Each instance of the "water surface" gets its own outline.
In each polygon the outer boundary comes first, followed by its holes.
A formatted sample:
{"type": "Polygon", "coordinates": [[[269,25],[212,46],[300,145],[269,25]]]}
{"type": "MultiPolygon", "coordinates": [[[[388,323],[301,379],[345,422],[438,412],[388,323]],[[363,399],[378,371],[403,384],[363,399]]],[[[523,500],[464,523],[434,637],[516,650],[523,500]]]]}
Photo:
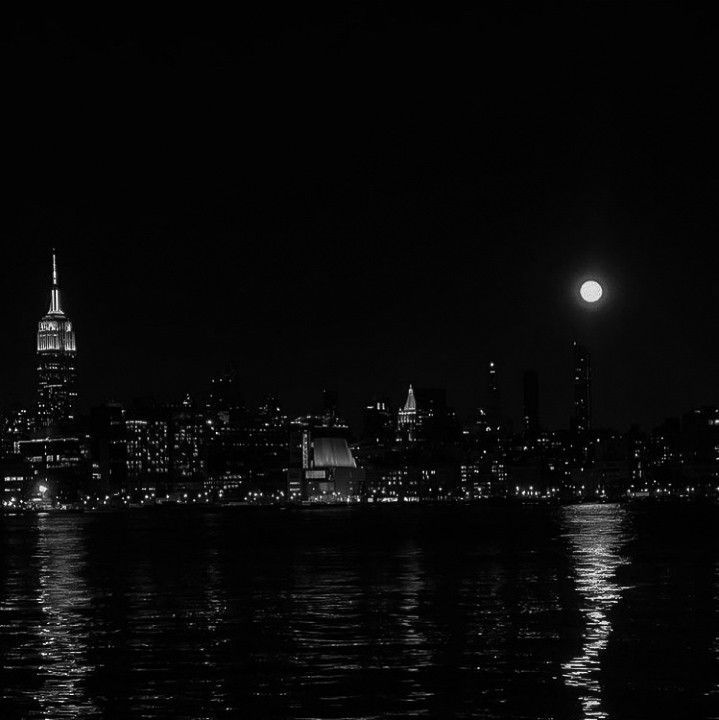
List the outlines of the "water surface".
{"type": "Polygon", "coordinates": [[[631,508],[614,505],[584,505],[561,508],[464,506],[347,508],[314,510],[173,508],[101,514],[4,517],[0,538],[0,718],[629,718],[719,718],[719,539],[717,509],[685,505],[631,508]]]}

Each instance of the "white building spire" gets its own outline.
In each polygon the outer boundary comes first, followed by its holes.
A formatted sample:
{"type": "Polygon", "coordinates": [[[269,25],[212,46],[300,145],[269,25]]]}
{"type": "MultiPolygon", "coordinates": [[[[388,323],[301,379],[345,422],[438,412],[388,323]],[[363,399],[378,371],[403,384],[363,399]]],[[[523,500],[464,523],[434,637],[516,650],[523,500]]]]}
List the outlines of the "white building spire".
{"type": "Polygon", "coordinates": [[[63,314],[60,303],[60,293],[58,285],[57,271],[56,252],[53,247],[52,254],[52,277],[51,300],[50,306],[48,314],[59,315],[63,314]]]}
{"type": "Polygon", "coordinates": [[[412,412],[416,411],[416,402],[412,385],[410,383],[409,387],[407,399],[404,408],[404,412],[412,412]]]}
{"type": "Polygon", "coordinates": [[[416,422],[417,414],[417,409],[416,402],[412,385],[410,384],[406,401],[403,407],[399,410],[398,417],[398,424],[400,428],[407,427],[410,429],[410,433],[416,422]]]}

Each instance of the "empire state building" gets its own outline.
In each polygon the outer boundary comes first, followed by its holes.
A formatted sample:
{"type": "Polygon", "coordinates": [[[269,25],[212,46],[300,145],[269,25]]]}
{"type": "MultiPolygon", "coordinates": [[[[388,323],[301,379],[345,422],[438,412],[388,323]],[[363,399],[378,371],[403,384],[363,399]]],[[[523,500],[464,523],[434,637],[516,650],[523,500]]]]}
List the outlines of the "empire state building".
{"type": "Polygon", "coordinates": [[[39,321],[37,337],[38,401],[38,421],[41,426],[54,426],[72,420],[74,416],[74,408],[77,395],[76,388],[76,349],[75,334],[71,322],[66,316],[61,307],[55,252],[53,250],[52,263],[52,282],[49,312],[39,321]]]}

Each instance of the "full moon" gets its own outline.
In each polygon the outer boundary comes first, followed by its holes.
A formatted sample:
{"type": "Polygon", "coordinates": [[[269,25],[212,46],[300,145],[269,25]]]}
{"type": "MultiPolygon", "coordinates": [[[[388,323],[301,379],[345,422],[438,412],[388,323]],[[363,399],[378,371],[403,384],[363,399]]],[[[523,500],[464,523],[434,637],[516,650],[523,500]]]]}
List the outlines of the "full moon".
{"type": "Polygon", "coordinates": [[[596,280],[588,280],[581,285],[580,294],[583,300],[588,303],[595,303],[600,299],[603,293],[601,285],[596,280]]]}

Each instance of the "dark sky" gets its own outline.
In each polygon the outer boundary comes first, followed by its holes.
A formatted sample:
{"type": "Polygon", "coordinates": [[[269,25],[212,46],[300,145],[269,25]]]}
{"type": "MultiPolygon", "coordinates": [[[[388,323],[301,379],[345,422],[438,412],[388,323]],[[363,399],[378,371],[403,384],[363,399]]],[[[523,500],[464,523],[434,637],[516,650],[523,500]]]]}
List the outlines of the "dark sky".
{"type": "Polygon", "coordinates": [[[719,402],[717,315],[717,209],[716,17],[686,6],[589,3],[533,11],[504,5],[492,12],[415,14],[347,5],[334,15],[289,14],[280,5],[238,15],[71,14],[65,6],[44,17],[5,17],[0,42],[4,126],[1,285],[5,335],[0,356],[0,406],[34,397],[34,330],[48,303],[50,247],[58,246],[64,304],[77,329],[81,395],[84,406],[110,398],[204,392],[210,375],[234,362],[249,400],[274,389],[292,411],[313,404],[323,385],[338,387],[342,408],[351,419],[374,393],[400,401],[408,384],[447,387],[450,401],[463,413],[476,404],[485,386],[485,362],[498,361],[506,412],[519,416],[522,370],[539,371],[542,418],[553,427],[567,424],[571,400],[571,339],[578,336],[593,349],[595,424],[650,424],[699,404],[719,402]],[[595,273],[607,283],[606,303],[590,313],[575,300],[577,281],[595,273]]]}

